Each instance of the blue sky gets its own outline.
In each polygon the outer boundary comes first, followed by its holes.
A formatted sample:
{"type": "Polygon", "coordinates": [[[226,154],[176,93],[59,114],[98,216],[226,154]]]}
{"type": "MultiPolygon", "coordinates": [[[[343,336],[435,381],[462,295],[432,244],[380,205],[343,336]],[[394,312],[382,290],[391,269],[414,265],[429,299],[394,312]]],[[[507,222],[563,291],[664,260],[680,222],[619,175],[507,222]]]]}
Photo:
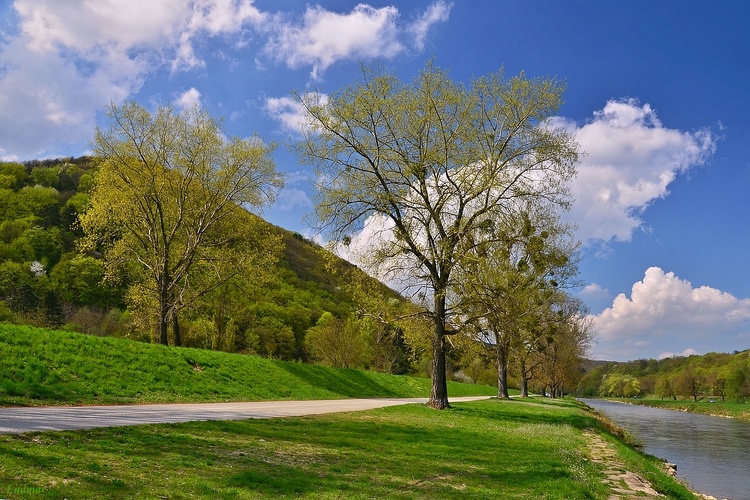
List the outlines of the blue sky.
{"type": "Polygon", "coordinates": [[[301,218],[312,209],[309,180],[313,174],[282,146],[295,136],[295,110],[288,99],[292,90],[331,92],[357,80],[360,63],[380,62],[408,81],[430,58],[461,82],[505,67],[506,74],[564,78],[569,86],[556,123],[574,133],[586,154],[578,167],[579,175],[571,187],[577,201],[568,217],[579,225],[578,237],[584,242],[580,294],[590,308],[597,334],[592,357],[618,360],[750,349],[750,287],[749,256],[750,186],[750,3],[740,0],[717,3],[690,0],[609,2],[591,1],[406,1],[361,3],[344,1],[161,0],[99,1],[17,0],[0,4],[0,159],[19,160],[85,155],[106,103],[133,99],[148,107],[171,102],[180,107],[197,101],[213,115],[224,117],[226,133],[246,138],[254,133],[280,144],[275,156],[279,169],[289,174],[287,187],[263,216],[277,225],[313,236],[301,218]]]}

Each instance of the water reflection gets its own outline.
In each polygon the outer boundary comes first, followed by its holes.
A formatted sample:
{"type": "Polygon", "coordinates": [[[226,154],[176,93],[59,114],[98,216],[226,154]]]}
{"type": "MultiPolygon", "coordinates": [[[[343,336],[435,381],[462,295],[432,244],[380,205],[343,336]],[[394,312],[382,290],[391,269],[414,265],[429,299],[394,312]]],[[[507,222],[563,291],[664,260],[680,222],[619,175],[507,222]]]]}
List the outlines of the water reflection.
{"type": "Polygon", "coordinates": [[[599,400],[581,399],[588,405],[598,410],[639,439],[644,445],[644,451],[678,465],[678,477],[687,479],[692,488],[718,498],[730,498],[736,500],[750,499],[750,422],[732,419],[599,400]]]}

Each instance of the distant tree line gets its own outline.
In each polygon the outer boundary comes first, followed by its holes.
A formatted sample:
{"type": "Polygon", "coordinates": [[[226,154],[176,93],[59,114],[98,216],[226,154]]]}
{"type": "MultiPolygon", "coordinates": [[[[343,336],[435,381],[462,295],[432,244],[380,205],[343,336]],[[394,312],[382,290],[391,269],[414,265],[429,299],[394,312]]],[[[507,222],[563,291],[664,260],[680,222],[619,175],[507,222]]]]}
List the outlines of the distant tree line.
{"type": "Polygon", "coordinates": [[[576,391],[577,395],[585,397],[626,397],[645,396],[676,400],[680,399],[697,401],[710,398],[717,400],[743,402],[750,398],[750,351],[731,353],[711,353],[701,356],[675,357],[658,360],[640,360],[623,363],[608,362],[589,369],[581,379],[576,391]]]}

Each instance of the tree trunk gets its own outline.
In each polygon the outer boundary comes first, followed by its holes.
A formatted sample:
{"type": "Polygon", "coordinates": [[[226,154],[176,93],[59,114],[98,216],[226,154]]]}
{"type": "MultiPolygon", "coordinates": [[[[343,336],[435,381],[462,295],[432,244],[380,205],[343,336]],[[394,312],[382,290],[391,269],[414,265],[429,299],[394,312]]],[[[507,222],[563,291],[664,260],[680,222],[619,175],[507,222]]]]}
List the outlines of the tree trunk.
{"type": "Polygon", "coordinates": [[[159,343],[163,345],[168,345],[168,331],[170,316],[169,311],[170,307],[167,294],[163,289],[160,293],[159,303],[159,343]]]}
{"type": "Polygon", "coordinates": [[[445,338],[446,333],[445,326],[445,298],[442,291],[436,290],[435,303],[435,327],[433,339],[432,376],[432,386],[430,398],[427,405],[436,409],[444,409],[449,407],[447,388],[446,367],[445,338]]]}
{"type": "Polygon", "coordinates": [[[160,268],[160,276],[158,276],[159,290],[159,343],[163,345],[168,345],[168,334],[169,324],[171,319],[172,303],[169,291],[170,274],[165,265],[163,268],[160,268]]]}
{"type": "Polygon", "coordinates": [[[499,337],[500,336],[496,336],[496,356],[498,380],[498,399],[510,399],[508,390],[507,377],[507,355],[505,347],[499,337]]]}
{"type": "Polygon", "coordinates": [[[181,347],[181,339],[179,323],[177,311],[173,311],[171,316],[172,322],[172,326],[174,342],[174,346],[181,347]]]}
{"type": "Polygon", "coordinates": [[[529,378],[528,377],[524,359],[521,359],[520,362],[521,386],[521,398],[529,398],[528,391],[528,382],[529,378]]]}

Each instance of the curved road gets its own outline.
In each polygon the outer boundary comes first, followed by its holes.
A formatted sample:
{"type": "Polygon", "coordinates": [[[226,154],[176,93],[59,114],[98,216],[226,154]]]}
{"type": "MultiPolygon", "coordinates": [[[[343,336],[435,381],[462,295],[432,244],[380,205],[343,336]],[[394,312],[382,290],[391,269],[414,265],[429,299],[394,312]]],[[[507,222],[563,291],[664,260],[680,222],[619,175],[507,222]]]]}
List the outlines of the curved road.
{"type": "MultiPolygon", "coordinates": [[[[135,425],[154,423],[172,423],[192,421],[223,420],[234,420],[298,416],[365,410],[383,407],[427,402],[428,398],[384,398],[382,399],[359,399],[217,403],[129,405],[107,406],[44,407],[10,407],[0,408],[0,434],[66,430],[135,425]]],[[[489,399],[489,396],[451,398],[452,402],[469,401],[489,399]]]]}

